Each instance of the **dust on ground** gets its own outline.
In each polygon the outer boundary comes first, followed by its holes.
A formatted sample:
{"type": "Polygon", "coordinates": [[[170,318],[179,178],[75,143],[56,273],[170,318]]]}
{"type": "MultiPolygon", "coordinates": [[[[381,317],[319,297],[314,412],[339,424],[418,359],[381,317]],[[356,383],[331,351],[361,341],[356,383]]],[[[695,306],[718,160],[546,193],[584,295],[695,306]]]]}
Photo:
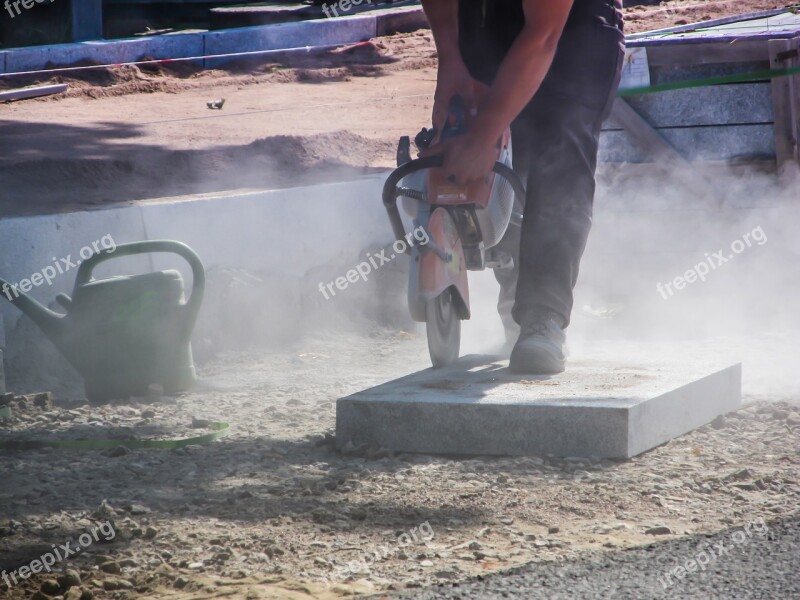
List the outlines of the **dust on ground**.
{"type": "Polygon", "coordinates": [[[629,461],[570,458],[436,457],[394,453],[379,447],[350,448],[341,454],[334,449],[335,399],[428,365],[424,336],[401,330],[376,328],[364,335],[343,330],[321,333],[280,352],[263,349],[219,357],[202,368],[203,387],[173,398],[156,396],[121,405],[90,406],[79,402],[48,405],[32,397],[3,428],[2,439],[146,437],[150,439],[190,437],[206,432],[210,421],[229,421],[233,431],[223,442],[174,450],[34,451],[5,453],[1,464],[3,524],[0,528],[1,568],[17,567],[57,547],[110,521],[115,539],[95,541],[58,566],[58,575],[41,574],[10,590],[10,599],[27,598],[41,586],[63,595],[70,585],[100,598],[341,598],[355,594],[451,582],[533,561],[563,561],[585,552],[622,548],[743,525],[758,518],[769,520],[795,514],[800,493],[800,409],[796,402],[750,402],[745,408],[629,461]]]}

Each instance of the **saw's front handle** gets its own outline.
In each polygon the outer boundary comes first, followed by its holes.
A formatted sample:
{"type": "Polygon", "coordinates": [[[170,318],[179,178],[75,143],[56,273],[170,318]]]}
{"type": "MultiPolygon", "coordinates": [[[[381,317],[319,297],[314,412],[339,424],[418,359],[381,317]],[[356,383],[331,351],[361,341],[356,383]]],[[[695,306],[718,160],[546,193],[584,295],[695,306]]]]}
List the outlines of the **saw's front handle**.
{"type": "MultiPolygon", "coordinates": [[[[398,183],[404,178],[413,173],[426,169],[443,167],[444,158],[441,154],[417,159],[407,162],[396,169],[389,175],[384,185],[382,198],[396,239],[400,240],[406,238],[406,231],[397,204],[398,197],[405,196],[421,201],[427,201],[423,192],[406,188],[398,188],[398,183]]],[[[504,163],[497,161],[493,168],[493,172],[507,180],[512,187],[519,205],[523,206],[525,201],[525,189],[520,179],[514,171],[504,163]]],[[[406,247],[405,253],[410,253],[410,247],[406,247]]]]}

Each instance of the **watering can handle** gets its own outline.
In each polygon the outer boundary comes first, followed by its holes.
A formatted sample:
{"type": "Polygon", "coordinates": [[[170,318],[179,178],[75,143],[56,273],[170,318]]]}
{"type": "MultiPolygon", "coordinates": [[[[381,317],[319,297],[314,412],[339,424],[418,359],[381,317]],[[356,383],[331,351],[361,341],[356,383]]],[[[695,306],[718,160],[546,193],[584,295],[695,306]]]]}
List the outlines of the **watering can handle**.
{"type": "Polygon", "coordinates": [[[89,282],[91,278],[93,269],[99,264],[109,259],[139,254],[159,252],[164,252],[177,254],[186,260],[192,268],[193,278],[193,286],[191,295],[185,306],[192,320],[196,317],[202,302],[205,285],[205,269],[199,256],[188,246],[180,242],[168,240],[149,240],[117,245],[113,253],[98,253],[81,263],[76,277],[75,288],[79,287],[89,282]]]}

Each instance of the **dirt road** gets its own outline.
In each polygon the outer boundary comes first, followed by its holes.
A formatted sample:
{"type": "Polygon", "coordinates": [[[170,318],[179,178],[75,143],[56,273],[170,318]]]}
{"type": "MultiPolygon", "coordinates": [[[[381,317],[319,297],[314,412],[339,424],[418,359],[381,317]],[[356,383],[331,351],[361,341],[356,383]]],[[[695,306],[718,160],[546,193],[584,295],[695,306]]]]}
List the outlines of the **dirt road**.
{"type": "MultiPolygon", "coordinates": [[[[63,98],[33,100],[0,106],[0,215],[41,213],[224,189],[279,187],[355,175],[371,168],[392,166],[398,136],[413,134],[428,123],[435,80],[436,53],[428,30],[373,40],[368,43],[324,53],[241,62],[225,70],[199,72],[187,64],[166,70],[160,67],[129,67],[48,78],[41,81],[70,83],[71,91],[63,98]],[[206,102],[225,98],[223,111],[208,110],[206,102]]],[[[629,33],[700,20],[780,7],[787,3],[761,0],[682,1],[632,3],[625,9],[629,33]]],[[[0,78],[0,87],[16,87],[39,80],[0,78]]]]}

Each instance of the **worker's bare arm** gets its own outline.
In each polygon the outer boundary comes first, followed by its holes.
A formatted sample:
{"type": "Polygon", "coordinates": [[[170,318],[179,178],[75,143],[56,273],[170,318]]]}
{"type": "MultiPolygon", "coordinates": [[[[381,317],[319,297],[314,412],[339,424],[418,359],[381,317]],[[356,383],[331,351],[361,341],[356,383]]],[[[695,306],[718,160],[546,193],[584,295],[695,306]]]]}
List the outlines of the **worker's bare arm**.
{"type": "Polygon", "coordinates": [[[432,124],[440,132],[447,113],[448,103],[453,96],[460,95],[471,110],[475,110],[473,85],[473,81],[461,57],[458,44],[458,0],[422,0],[422,4],[433,33],[439,62],[432,118],[432,124]]]}
{"type": "Polygon", "coordinates": [[[522,0],[525,17],[525,25],[501,64],[495,79],[479,108],[479,113],[473,131],[476,138],[493,145],[502,133],[530,101],[538,90],[552,63],[557,46],[574,0],[522,0]]]}
{"type": "Polygon", "coordinates": [[[422,6],[432,30],[440,64],[454,60],[461,61],[458,45],[458,0],[422,0],[422,6]]]}
{"type": "MultiPolygon", "coordinates": [[[[425,155],[444,153],[444,168],[455,181],[463,182],[483,177],[491,171],[495,156],[494,146],[504,131],[533,97],[540,87],[552,63],[557,46],[574,0],[523,0],[525,24],[501,64],[493,82],[481,101],[476,119],[465,135],[434,146],[420,154],[425,155]]],[[[435,105],[443,100],[443,93],[451,94],[449,88],[440,93],[438,88],[435,105]]],[[[450,31],[445,27],[439,35],[450,37],[450,31]]],[[[439,87],[442,83],[442,64],[439,69],[439,87]]],[[[443,39],[440,43],[449,47],[450,41],[443,39]]],[[[429,0],[433,5],[438,0],[429,0]]],[[[455,39],[457,44],[457,25],[455,39]]],[[[455,0],[443,0],[448,3],[455,0]]]]}

